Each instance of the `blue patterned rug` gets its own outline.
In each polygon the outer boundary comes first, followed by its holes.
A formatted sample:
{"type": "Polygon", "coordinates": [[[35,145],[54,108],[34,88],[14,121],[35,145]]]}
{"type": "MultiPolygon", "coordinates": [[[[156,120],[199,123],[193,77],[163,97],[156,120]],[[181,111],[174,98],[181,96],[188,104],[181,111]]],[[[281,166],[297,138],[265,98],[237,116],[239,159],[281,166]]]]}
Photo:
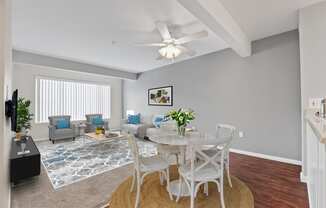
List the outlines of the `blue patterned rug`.
{"type": "MultiPolygon", "coordinates": [[[[50,180],[55,190],[56,189],[77,182],[90,177],[128,164],[132,162],[132,158],[131,151],[128,145],[128,141],[125,139],[118,139],[103,143],[94,142],[86,136],[85,136],[72,141],[64,141],[54,144],[48,141],[44,142],[36,142],[41,154],[41,159],[50,180]]],[[[145,157],[156,155],[157,151],[155,145],[150,142],[138,141],[140,154],[145,157]]]]}

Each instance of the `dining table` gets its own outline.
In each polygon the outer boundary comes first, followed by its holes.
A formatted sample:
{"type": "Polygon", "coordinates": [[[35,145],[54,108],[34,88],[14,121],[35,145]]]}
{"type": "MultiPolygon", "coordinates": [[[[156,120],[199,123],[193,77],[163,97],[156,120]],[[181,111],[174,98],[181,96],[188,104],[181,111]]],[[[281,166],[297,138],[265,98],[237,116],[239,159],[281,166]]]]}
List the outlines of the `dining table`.
{"type": "MultiPolygon", "coordinates": [[[[180,157],[179,164],[177,165],[181,166],[185,164],[186,162],[186,153],[187,147],[190,143],[197,142],[200,144],[200,140],[207,139],[219,139],[213,134],[202,133],[198,131],[193,131],[185,132],[187,133],[183,136],[178,135],[177,132],[169,132],[161,131],[153,137],[152,135],[149,139],[153,142],[159,144],[175,146],[178,146],[180,149],[180,157]]],[[[187,185],[180,177],[179,179],[171,181],[170,184],[170,191],[174,196],[178,196],[180,187],[181,187],[180,195],[181,197],[190,196],[190,192],[188,189],[187,185]]],[[[225,142],[225,139],[221,138],[220,139],[221,143],[225,142]]]]}

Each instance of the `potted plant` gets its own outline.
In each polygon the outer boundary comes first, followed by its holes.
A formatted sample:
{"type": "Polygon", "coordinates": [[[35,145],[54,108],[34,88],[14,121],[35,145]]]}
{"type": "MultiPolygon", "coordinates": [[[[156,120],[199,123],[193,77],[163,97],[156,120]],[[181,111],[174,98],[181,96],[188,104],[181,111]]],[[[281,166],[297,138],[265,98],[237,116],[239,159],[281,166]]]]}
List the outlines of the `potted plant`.
{"type": "Polygon", "coordinates": [[[18,100],[17,111],[17,121],[16,138],[20,140],[21,136],[26,135],[26,131],[30,129],[31,129],[31,121],[33,118],[33,114],[30,113],[30,107],[31,103],[30,100],[28,100],[22,97],[21,96],[18,100]]]}
{"type": "Polygon", "coordinates": [[[194,111],[192,110],[188,110],[180,108],[179,110],[171,110],[166,116],[167,118],[171,118],[171,119],[176,121],[178,130],[178,134],[181,136],[184,136],[185,134],[186,127],[190,122],[191,121],[195,119],[194,111]]]}

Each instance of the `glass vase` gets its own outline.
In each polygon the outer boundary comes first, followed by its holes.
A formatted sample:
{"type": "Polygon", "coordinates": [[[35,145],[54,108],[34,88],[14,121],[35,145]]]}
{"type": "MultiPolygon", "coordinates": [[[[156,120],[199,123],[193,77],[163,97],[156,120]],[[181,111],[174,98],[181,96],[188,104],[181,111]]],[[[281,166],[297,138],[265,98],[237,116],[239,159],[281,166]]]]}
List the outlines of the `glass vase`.
{"type": "Polygon", "coordinates": [[[178,135],[184,137],[182,136],[186,136],[185,135],[186,126],[184,125],[180,125],[182,126],[178,126],[178,135]]]}

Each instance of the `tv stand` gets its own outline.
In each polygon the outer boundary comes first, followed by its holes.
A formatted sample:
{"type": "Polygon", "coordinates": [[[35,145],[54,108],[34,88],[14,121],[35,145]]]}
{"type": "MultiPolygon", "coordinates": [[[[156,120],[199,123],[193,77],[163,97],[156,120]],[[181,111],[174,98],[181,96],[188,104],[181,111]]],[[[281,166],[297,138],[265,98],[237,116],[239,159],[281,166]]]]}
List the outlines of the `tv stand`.
{"type": "Polygon", "coordinates": [[[15,184],[20,180],[35,176],[40,175],[41,164],[40,159],[40,153],[32,138],[33,137],[27,137],[25,141],[26,145],[25,150],[23,153],[21,147],[21,142],[24,142],[22,141],[16,141],[15,137],[12,140],[10,156],[10,181],[14,183],[15,184]]]}

